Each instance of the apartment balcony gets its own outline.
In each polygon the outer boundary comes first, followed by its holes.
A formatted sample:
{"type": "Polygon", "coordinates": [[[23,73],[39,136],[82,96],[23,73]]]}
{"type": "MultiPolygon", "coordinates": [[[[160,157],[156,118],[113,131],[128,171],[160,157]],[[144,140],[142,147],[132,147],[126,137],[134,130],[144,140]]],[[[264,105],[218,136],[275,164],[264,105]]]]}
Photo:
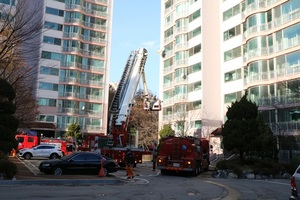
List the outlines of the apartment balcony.
{"type": "Polygon", "coordinates": [[[174,51],[172,50],[167,50],[169,51],[165,51],[165,57],[164,58],[165,60],[174,55],[174,51]]]}
{"type": "Polygon", "coordinates": [[[83,50],[78,47],[63,47],[63,52],[67,52],[71,53],[72,52],[83,55],[95,57],[99,57],[104,58],[105,56],[106,55],[102,52],[91,51],[83,50]]]}
{"type": "Polygon", "coordinates": [[[185,27],[178,27],[175,29],[175,33],[174,34],[176,35],[184,33],[187,33],[188,31],[188,27],[187,26],[185,27]]]}
{"type": "Polygon", "coordinates": [[[299,94],[289,94],[279,97],[251,97],[251,101],[254,101],[260,108],[260,110],[264,110],[264,107],[269,109],[272,108],[272,109],[279,108],[286,108],[296,106],[300,106],[300,101],[299,94]]]}
{"type": "Polygon", "coordinates": [[[100,87],[104,86],[104,84],[102,80],[89,80],[83,79],[72,77],[61,77],[60,80],[60,82],[65,83],[71,83],[82,84],[92,86],[96,86],[100,87]]]}
{"type": "Polygon", "coordinates": [[[165,75],[170,73],[173,72],[173,66],[167,66],[169,67],[165,67],[163,70],[163,74],[165,75]]]}
{"type": "Polygon", "coordinates": [[[175,47],[175,51],[179,51],[188,49],[188,43],[178,43],[180,44],[176,44],[175,47]]]}
{"type": "Polygon", "coordinates": [[[61,67],[68,68],[75,68],[79,69],[88,70],[94,72],[103,72],[105,71],[103,67],[96,66],[90,65],[84,65],[80,63],[70,62],[61,62],[61,67]]]}
{"type": "Polygon", "coordinates": [[[275,6],[273,5],[281,2],[285,2],[288,0],[256,0],[256,1],[247,6],[246,6],[245,10],[241,13],[242,17],[242,19],[243,21],[246,17],[247,16],[251,13],[257,10],[264,9],[265,9],[271,6],[275,6]]]}
{"type": "Polygon", "coordinates": [[[89,0],[89,1],[97,3],[106,4],[108,4],[108,0],[89,0]]]}
{"type": "Polygon", "coordinates": [[[173,121],[173,116],[174,118],[173,114],[168,114],[170,115],[163,115],[163,119],[161,120],[165,123],[164,124],[172,123],[173,121]]]}
{"type": "Polygon", "coordinates": [[[256,58],[257,59],[262,56],[268,56],[274,54],[272,53],[277,53],[282,51],[296,47],[298,47],[300,44],[300,35],[299,35],[289,39],[288,38],[284,38],[281,42],[274,43],[276,44],[273,46],[268,47],[264,47],[260,49],[256,49],[250,50],[243,55],[243,62],[251,62],[248,60],[256,58]]]}
{"type": "Polygon", "coordinates": [[[173,103],[173,98],[169,98],[167,99],[163,99],[163,106],[165,107],[173,105],[174,101],[173,103]]]}
{"type": "Polygon", "coordinates": [[[184,18],[188,16],[189,14],[188,10],[183,10],[185,11],[181,11],[175,12],[175,16],[174,19],[175,21],[181,18],[184,18]]]}
{"type": "Polygon", "coordinates": [[[173,87],[173,82],[167,82],[169,83],[164,83],[163,85],[163,89],[164,91],[169,89],[173,87]]]}
{"type": "Polygon", "coordinates": [[[264,32],[271,31],[276,28],[283,25],[287,24],[293,21],[296,21],[295,23],[297,22],[296,20],[300,18],[300,9],[299,9],[284,15],[278,18],[273,19],[271,22],[265,24],[254,26],[250,28],[247,29],[243,34],[243,38],[244,40],[248,39],[252,36],[259,34],[259,32],[264,32]]]}
{"type": "Polygon", "coordinates": [[[175,69],[182,67],[185,67],[188,63],[188,59],[181,59],[183,60],[179,60],[175,61],[175,69]]]}
{"type": "Polygon", "coordinates": [[[106,18],[108,15],[108,13],[95,10],[93,10],[89,8],[87,8],[83,6],[76,4],[66,4],[66,7],[65,5],[66,10],[79,10],[87,14],[91,14],[94,15],[98,17],[102,17],[106,18]]]}
{"type": "Polygon", "coordinates": [[[74,23],[80,25],[94,29],[103,31],[107,31],[107,26],[98,24],[90,23],[91,22],[86,22],[82,20],[75,18],[65,18],[65,23],[69,23],[74,24],[74,23]]]}
{"type": "Polygon", "coordinates": [[[272,123],[268,123],[273,133],[273,134],[278,135],[299,135],[300,129],[300,122],[298,121],[290,121],[288,122],[282,122],[272,123]]]}
{"type": "Polygon", "coordinates": [[[103,96],[95,95],[81,94],[77,92],[61,92],[57,95],[60,97],[70,97],[84,100],[99,101],[103,100],[103,96]]]}
{"type": "Polygon", "coordinates": [[[64,113],[75,114],[79,114],[79,109],[75,108],[58,108],[57,112],[60,113],[64,113]]]}
{"type": "Polygon", "coordinates": [[[188,83],[188,79],[186,78],[181,77],[177,77],[173,80],[173,84],[174,86],[178,85],[187,84],[188,83]]]}
{"type": "Polygon", "coordinates": [[[173,1],[175,5],[181,3],[186,3],[190,1],[188,0],[175,0],[173,1]]]}
{"type": "Polygon", "coordinates": [[[178,94],[174,96],[173,99],[174,104],[179,103],[183,103],[188,101],[188,94],[178,94]]]}
{"type": "Polygon", "coordinates": [[[108,18],[107,17],[109,16],[107,12],[103,12],[94,10],[87,8],[86,7],[83,11],[88,14],[94,15],[98,17],[108,18]]]}
{"type": "Polygon", "coordinates": [[[165,45],[169,43],[174,41],[174,36],[172,35],[164,39],[164,43],[165,45]]]}
{"type": "Polygon", "coordinates": [[[64,33],[63,35],[64,39],[74,39],[74,38],[78,40],[80,40],[84,42],[88,42],[93,43],[100,45],[104,45],[103,46],[107,44],[107,40],[99,38],[93,37],[88,37],[74,33],[64,33]]]}
{"type": "Polygon", "coordinates": [[[167,15],[172,12],[170,11],[173,11],[174,7],[174,6],[173,5],[171,6],[166,9],[165,10],[164,12],[166,16],[167,15]]]}

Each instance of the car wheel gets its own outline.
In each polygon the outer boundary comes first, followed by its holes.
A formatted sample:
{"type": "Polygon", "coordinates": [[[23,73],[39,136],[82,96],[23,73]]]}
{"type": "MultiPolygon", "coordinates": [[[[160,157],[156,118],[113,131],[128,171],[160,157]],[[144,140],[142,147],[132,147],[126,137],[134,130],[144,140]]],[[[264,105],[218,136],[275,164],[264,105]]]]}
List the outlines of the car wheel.
{"type": "Polygon", "coordinates": [[[27,160],[31,159],[32,155],[29,153],[25,153],[24,156],[25,159],[27,160]]]}
{"type": "Polygon", "coordinates": [[[107,176],[108,175],[108,171],[107,168],[104,168],[104,176],[107,176]]]}
{"type": "Polygon", "coordinates": [[[63,171],[61,167],[55,167],[53,171],[53,174],[57,176],[58,176],[62,175],[63,171]]]}
{"type": "Polygon", "coordinates": [[[51,153],[50,159],[57,159],[58,157],[59,156],[55,153],[53,153],[52,155],[51,153]]]}

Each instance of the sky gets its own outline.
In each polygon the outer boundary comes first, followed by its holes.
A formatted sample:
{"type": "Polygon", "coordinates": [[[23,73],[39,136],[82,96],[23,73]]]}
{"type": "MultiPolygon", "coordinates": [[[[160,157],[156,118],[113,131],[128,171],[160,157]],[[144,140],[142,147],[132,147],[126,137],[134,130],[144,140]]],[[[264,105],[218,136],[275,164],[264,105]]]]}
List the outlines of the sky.
{"type": "MultiPolygon", "coordinates": [[[[148,51],[148,55],[145,67],[145,72],[147,85],[149,92],[158,96],[159,92],[159,63],[160,55],[158,54],[160,38],[160,0],[114,0],[113,16],[112,23],[112,37],[111,50],[110,73],[110,82],[119,82],[120,79],[131,51],[141,48],[146,48],[148,51]]],[[[141,80],[139,87],[143,88],[141,80]]]]}

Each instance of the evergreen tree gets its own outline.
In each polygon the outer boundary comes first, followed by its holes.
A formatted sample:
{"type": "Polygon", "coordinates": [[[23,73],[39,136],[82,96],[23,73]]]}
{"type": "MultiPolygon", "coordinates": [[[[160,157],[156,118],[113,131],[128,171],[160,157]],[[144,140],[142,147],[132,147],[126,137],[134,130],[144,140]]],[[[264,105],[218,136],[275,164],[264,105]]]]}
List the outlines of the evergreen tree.
{"type": "Polygon", "coordinates": [[[175,131],[172,129],[171,124],[165,124],[162,129],[161,129],[159,133],[161,138],[171,136],[175,136],[175,131]]]}
{"type": "Polygon", "coordinates": [[[67,130],[66,135],[67,139],[68,137],[75,138],[77,142],[79,139],[79,142],[82,138],[81,137],[81,130],[80,125],[77,125],[79,124],[73,122],[73,123],[68,126],[68,132],[67,130]]]}
{"type": "Polygon", "coordinates": [[[257,105],[247,99],[247,92],[238,103],[238,101],[233,102],[226,113],[227,119],[225,123],[222,128],[223,142],[225,149],[231,151],[237,151],[239,154],[241,160],[243,160],[245,152],[249,156],[254,156],[263,158],[266,157],[271,157],[274,153],[274,148],[276,145],[276,139],[273,135],[268,125],[264,121],[261,115],[259,114],[257,105]]]}
{"type": "Polygon", "coordinates": [[[13,101],[15,97],[15,92],[13,88],[8,82],[3,79],[0,79],[0,151],[5,152],[3,153],[8,154],[12,149],[16,149],[18,144],[17,139],[16,141],[15,136],[18,126],[18,121],[14,116],[16,109],[15,105],[14,105],[13,101]]]}

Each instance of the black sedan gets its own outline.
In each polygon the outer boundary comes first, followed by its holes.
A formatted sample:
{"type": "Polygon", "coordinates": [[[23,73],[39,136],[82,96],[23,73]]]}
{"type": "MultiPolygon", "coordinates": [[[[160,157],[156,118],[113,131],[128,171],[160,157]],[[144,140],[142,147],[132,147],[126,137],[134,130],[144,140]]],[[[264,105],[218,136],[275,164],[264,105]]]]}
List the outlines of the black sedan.
{"type": "Polygon", "coordinates": [[[118,166],[116,162],[111,158],[110,158],[98,153],[88,152],[76,152],[66,156],[59,159],[49,160],[42,161],[39,166],[39,170],[44,173],[47,174],[61,175],[64,174],[98,174],[101,166],[101,161],[103,157],[104,160],[104,174],[106,177],[108,173],[118,172],[118,166]]]}

